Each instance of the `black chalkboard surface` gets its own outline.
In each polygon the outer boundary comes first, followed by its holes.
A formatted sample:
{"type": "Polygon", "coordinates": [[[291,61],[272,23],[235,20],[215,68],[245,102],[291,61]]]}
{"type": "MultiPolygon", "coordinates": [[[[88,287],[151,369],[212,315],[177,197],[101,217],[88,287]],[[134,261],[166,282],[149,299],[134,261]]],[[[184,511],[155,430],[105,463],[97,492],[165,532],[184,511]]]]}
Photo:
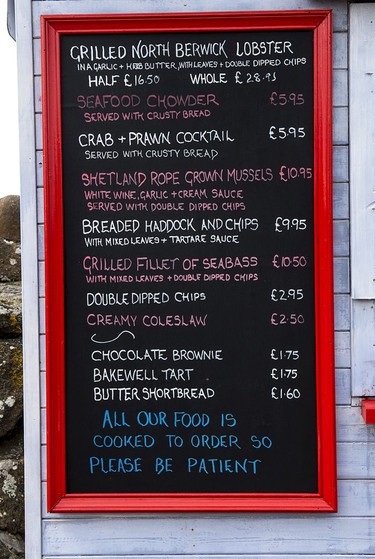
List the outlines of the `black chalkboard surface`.
{"type": "Polygon", "coordinates": [[[220,500],[206,509],[227,510],[226,497],[242,496],[242,508],[279,509],[286,495],[295,508],[313,508],[306,495],[315,500],[322,490],[321,414],[322,388],[318,372],[324,355],[327,378],[332,376],[331,349],[321,350],[321,302],[326,300],[329,326],[331,313],[329,273],[321,277],[319,254],[323,249],[325,271],[331,268],[323,216],[319,192],[328,187],[316,179],[329,173],[317,146],[319,95],[316,88],[316,28],[306,24],[285,29],[266,18],[270,28],[228,28],[221,22],[192,31],[188,20],[183,28],[168,28],[168,20],[156,31],[153,24],[145,31],[112,32],[108,23],[97,32],[89,26],[60,35],[57,47],[61,149],[59,217],[62,229],[60,280],[64,302],[61,309],[64,425],[60,437],[64,450],[63,484],[66,496],[86,496],[95,495],[104,510],[112,510],[110,495],[116,495],[116,510],[148,508],[135,500],[156,495],[155,508],[194,509],[194,494],[220,500]]]}

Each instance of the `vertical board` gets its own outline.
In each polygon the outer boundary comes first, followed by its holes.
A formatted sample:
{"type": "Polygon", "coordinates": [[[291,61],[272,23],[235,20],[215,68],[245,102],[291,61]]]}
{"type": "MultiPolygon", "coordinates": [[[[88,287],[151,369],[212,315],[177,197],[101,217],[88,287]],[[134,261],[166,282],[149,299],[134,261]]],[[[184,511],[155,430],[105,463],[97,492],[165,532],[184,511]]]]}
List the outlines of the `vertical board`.
{"type": "Polygon", "coordinates": [[[351,220],[351,265],[352,317],[352,397],[375,397],[374,369],[375,363],[375,225],[375,168],[373,162],[373,157],[375,142],[375,131],[373,115],[375,111],[375,96],[374,91],[375,69],[373,53],[375,46],[374,38],[375,12],[374,3],[351,5],[350,14],[351,27],[350,42],[350,142],[351,220]]]}
{"type": "Polygon", "coordinates": [[[374,374],[375,366],[375,302],[371,300],[352,300],[352,322],[353,326],[352,335],[352,397],[371,397],[375,396],[375,378],[374,374]]]}
{"type": "Polygon", "coordinates": [[[350,39],[350,159],[352,163],[350,167],[351,193],[351,235],[352,257],[352,296],[356,299],[375,299],[375,168],[373,164],[373,157],[375,145],[375,125],[373,116],[375,112],[375,64],[373,55],[375,47],[375,35],[374,4],[351,5],[350,16],[351,31],[350,39]]]}

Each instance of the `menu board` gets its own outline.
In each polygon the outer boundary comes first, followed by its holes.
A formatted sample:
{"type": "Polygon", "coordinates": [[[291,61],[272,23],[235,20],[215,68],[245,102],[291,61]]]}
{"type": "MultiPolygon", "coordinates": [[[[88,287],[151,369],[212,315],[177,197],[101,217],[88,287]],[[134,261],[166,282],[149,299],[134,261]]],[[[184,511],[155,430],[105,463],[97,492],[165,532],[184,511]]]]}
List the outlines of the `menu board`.
{"type": "MultiPolygon", "coordinates": [[[[322,506],[322,460],[320,415],[322,351],[320,313],[325,302],[330,330],[331,284],[322,282],[321,267],[331,269],[329,235],[319,226],[329,215],[319,199],[327,187],[328,169],[317,157],[316,21],[285,29],[265,15],[263,27],[251,25],[251,15],[211,16],[210,22],[184,16],[130,19],[138,26],[113,30],[110,20],[83,19],[54,39],[55,102],[47,105],[53,130],[57,129],[58,182],[47,173],[47,214],[53,223],[47,231],[49,340],[60,347],[58,357],[49,357],[61,370],[59,390],[52,387],[54,371],[49,371],[53,402],[59,398],[62,424],[58,434],[51,421],[51,448],[59,439],[63,454],[63,492],[66,500],[95,498],[104,510],[269,508],[280,509],[286,497],[297,508],[322,506]],[[52,297],[60,297],[57,326],[52,297]],[[57,247],[51,243],[56,226],[60,234],[57,247]],[[48,265],[51,249],[60,261],[48,265]]],[[[324,353],[324,390],[332,391],[331,345],[324,353]]],[[[47,19],[48,30],[62,24],[58,18],[54,24],[47,19]]],[[[320,26],[328,14],[316,12],[320,26]]],[[[51,452],[51,477],[57,463],[51,452]]],[[[45,96],[51,96],[45,79],[45,96]]]]}

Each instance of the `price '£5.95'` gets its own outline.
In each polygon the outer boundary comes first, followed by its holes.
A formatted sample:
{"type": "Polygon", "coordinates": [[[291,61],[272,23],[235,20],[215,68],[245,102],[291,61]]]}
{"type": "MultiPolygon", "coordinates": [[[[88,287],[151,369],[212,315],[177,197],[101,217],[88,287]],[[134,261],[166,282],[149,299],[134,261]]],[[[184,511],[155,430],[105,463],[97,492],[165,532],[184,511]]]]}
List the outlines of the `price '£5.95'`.
{"type": "Polygon", "coordinates": [[[270,103],[274,106],[278,106],[282,107],[288,105],[299,106],[304,104],[305,102],[303,93],[282,93],[274,91],[270,97],[270,103]]]}
{"type": "Polygon", "coordinates": [[[302,139],[306,137],[305,127],[280,127],[273,125],[269,129],[269,135],[270,139],[275,140],[283,140],[291,138],[292,139],[302,139]]]}

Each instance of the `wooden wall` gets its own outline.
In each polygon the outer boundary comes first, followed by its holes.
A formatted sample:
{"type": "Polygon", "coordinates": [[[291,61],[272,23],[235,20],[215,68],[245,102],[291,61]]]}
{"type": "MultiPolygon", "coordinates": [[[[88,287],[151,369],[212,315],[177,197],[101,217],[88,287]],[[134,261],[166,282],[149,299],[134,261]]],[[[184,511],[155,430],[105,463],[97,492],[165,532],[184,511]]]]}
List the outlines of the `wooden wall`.
{"type": "Polygon", "coordinates": [[[28,283],[25,287],[24,300],[26,408],[26,424],[27,559],[61,559],[69,557],[117,559],[121,557],[136,559],[178,558],[182,555],[196,559],[255,558],[265,556],[269,559],[311,559],[320,557],[347,559],[354,556],[369,559],[375,555],[375,427],[366,426],[361,418],[359,400],[351,397],[351,301],[349,279],[350,250],[349,233],[349,199],[348,36],[349,4],[342,0],[209,0],[81,0],[39,1],[19,0],[17,11],[20,83],[20,108],[22,169],[24,278],[28,283]],[[339,510],[337,514],[201,514],[53,515],[45,513],[45,356],[43,246],[43,204],[40,25],[40,14],[71,13],[95,13],[200,11],[322,9],[332,8],[334,13],[333,67],[334,101],[334,195],[335,315],[337,401],[337,436],[339,491],[339,510]],[[38,314],[35,302],[36,292],[39,298],[38,314]]]}

